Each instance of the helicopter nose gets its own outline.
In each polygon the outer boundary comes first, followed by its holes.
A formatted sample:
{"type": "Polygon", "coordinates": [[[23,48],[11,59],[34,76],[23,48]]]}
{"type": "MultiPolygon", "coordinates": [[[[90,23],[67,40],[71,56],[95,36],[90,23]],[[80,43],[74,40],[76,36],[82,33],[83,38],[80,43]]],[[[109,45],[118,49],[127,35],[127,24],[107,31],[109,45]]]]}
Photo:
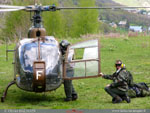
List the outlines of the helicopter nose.
{"type": "Polygon", "coordinates": [[[46,87],[46,81],[45,66],[45,62],[43,61],[35,61],[33,64],[33,91],[38,92],[44,92],[46,87]]]}

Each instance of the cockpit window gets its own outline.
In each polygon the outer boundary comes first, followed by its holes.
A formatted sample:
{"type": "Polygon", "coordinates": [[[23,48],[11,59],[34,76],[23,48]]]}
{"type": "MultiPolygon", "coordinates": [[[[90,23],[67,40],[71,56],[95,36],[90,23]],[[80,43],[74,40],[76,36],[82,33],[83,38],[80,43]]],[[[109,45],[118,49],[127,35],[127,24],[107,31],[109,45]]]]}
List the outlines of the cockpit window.
{"type": "MultiPolygon", "coordinates": [[[[59,48],[58,46],[58,42],[52,37],[46,37],[46,38],[45,42],[40,42],[40,53],[41,61],[45,61],[46,65],[46,72],[47,74],[51,72],[55,67],[58,63],[60,56],[59,48]]],[[[38,59],[38,54],[39,56],[38,49],[38,45],[37,41],[33,41],[36,39],[28,39],[30,40],[25,39],[24,42],[22,40],[21,46],[19,48],[19,57],[21,65],[25,72],[26,71],[33,72],[33,65],[34,61],[37,61],[38,59]]]]}

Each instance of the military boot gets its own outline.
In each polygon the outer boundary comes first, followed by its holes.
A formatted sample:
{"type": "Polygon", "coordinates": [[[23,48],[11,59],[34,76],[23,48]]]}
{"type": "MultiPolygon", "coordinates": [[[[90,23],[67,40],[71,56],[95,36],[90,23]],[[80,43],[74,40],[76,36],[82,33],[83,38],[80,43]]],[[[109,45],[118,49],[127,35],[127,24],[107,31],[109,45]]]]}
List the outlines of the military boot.
{"type": "Polygon", "coordinates": [[[78,95],[76,94],[72,94],[72,99],[73,101],[78,99],[78,95]]]}
{"type": "Polygon", "coordinates": [[[112,103],[114,103],[115,99],[116,98],[112,98],[112,103]]]}
{"type": "Polygon", "coordinates": [[[72,101],[72,98],[65,98],[64,101],[67,102],[72,101]]]}
{"type": "Polygon", "coordinates": [[[128,97],[128,93],[125,93],[122,97],[121,95],[122,100],[124,100],[128,103],[132,102],[131,101],[129,95],[128,97]]]}
{"type": "Polygon", "coordinates": [[[117,103],[121,103],[122,101],[122,99],[118,96],[116,96],[113,102],[114,104],[117,103]]]}
{"type": "Polygon", "coordinates": [[[122,97],[122,100],[124,100],[128,103],[132,102],[131,101],[129,96],[126,96],[122,97]]]}

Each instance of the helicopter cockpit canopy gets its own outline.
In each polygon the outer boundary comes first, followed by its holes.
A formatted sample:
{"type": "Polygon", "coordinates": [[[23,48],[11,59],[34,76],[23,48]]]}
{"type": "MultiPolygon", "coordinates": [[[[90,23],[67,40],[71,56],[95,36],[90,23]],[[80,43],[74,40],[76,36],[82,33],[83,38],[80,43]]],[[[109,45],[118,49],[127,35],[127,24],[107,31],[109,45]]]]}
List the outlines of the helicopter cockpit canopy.
{"type": "MultiPolygon", "coordinates": [[[[59,46],[57,45],[59,45],[57,41],[56,41],[54,37],[50,36],[46,36],[44,42],[40,42],[40,59],[41,61],[45,61],[46,65],[46,74],[51,73],[52,73],[52,69],[53,71],[54,69],[58,63],[58,62],[60,58],[59,46]]],[[[33,72],[33,65],[34,61],[37,61],[38,60],[39,52],[38,52],[39,50],[38,45],[38,41],[35,39],[25,39],[20,41],[19,52],[19,58],[22,68],[25,72],[33,72]]]]}

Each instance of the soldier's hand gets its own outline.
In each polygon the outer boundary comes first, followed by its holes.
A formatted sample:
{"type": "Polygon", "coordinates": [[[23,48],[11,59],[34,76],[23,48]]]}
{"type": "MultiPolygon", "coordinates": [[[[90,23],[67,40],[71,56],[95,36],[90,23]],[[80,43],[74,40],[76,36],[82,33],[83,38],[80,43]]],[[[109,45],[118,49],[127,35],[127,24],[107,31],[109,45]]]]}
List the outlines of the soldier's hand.
{"type": "Polygon", "coordinates": [[[100,76],[104,77],[104,74],[102,73],[100,73],[100,76]]]}
{"type": "Polygon", "coordinates": [[[105,87],[110,87],[110,84],[109,84],[105,87]]]}

